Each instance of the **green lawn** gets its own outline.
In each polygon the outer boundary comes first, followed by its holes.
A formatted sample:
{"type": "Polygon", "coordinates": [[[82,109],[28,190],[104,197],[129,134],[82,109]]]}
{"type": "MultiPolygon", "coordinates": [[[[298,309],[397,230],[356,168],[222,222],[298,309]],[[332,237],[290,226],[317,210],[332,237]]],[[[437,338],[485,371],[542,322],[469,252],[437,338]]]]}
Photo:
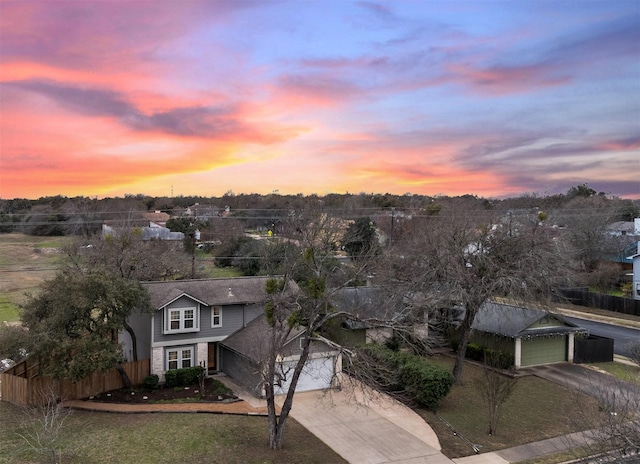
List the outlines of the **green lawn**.
{"type": "Polygon", "coordinates": [[[631,365],[618,362],[609,362],[607,363],[596,363],[592,365],[596,368],[605,371],[619,379],[629,382],[640,384],[640,366],[631,365]]]}
{"type": "MultiPolygon", "coordinates": [[[[441,404],[438,413],[460,433],[475,444],[481,445],[481,453],[515,446],[577,431],[574,421],[571,420],[573,411],[578,408],[598,415],[598,408],[595,400],[534,376],[521,377],[513,394],[502,407],[502,412],[496,435],[488,435],[488,416],[477,383],[481,375],[481,368],[471,364],[466,364],[463,373],[464,384],[454,386],[451,392],[441,404]]],[[[417,410],[435,430],[440,440],[444,453],[451,458],[473,454],[472,448],[449,429],[443,423],[434,413],[424,410],[417,410]]],[[[449,358],[441,358],[437,362],[449,368],[453,367],[453,360],[449,358]]]]}
{"type": "Polygon", "coordinates": [[[18,310],[18,306],[13,302],[8,293],[0,293],[0,322],[5,321],[11,322],[12,321],[17,321],[19,317],[18,310]]]}
{"type": "MultiPolygon", "coordinates": [[[[320,464],[345,463],[345,461],[293,419],[289,419],[282,451],[273,451],[269,449],[266,417],[207,414],[117,414],[76,411],[67,421],[59,444],[63,450],[62,461],[67,464],[132,464],[173,464],[177,463],[210,464],[252,464],[299,463],[320,464]]],[[[46,462],[43,457],[27,451],[23,441],[15,435],[15,416],[20,409],[7,403],[0,402],[0,463],[7,464],[46,462]]]]}
{"type": "Polygon", "coordinates": [[[71,239],[67,237],[37,237],[14,233],[10,234],[0,234],[0,280],[0,321],[18,321],[18,306],[24,302],[26,294],[36,292],[43,281],[53,277],[57,268],[61,255],[60,251],[71,239]]]}

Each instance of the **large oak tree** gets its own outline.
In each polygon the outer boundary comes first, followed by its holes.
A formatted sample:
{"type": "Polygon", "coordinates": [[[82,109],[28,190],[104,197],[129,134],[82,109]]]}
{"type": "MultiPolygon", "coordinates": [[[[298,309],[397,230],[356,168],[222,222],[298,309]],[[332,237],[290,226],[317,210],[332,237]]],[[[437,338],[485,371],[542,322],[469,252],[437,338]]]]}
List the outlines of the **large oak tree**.
{"type": "Polygon", "coordinates": [[[22,310],[22,323],[28,329],[27,348],[29,355],[39,361],[41,373],[58,378],[83,379],[95,371],[117,368],[127,385],[128,381],[121,365],[123,358],[121,346],[117,341],[117,333],[125,328],[127,318],[134,309],[145,310],[149,305],[149,296],[138,282],[110,273],[99,271],[85,273],[66,270],[60,272],[51,280],[44,283],[37,295],[29,297],[22,310]]]}

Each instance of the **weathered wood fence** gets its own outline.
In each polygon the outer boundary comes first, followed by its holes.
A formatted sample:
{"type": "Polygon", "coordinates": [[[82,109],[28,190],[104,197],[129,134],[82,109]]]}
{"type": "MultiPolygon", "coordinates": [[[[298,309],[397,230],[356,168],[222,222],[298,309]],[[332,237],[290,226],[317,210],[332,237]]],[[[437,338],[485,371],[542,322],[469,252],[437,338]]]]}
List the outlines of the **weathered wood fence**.
{"type": "Polygon", "coordinates": [[[553,300],[561,302],[567,300],[571,303],[576,305],[603,309],[624,314],[640,316],[640,300],[590,292],[586,289],[582,288],[575,288],[571,289],[559,289],[560,296],[556,296],[553,300]]]}
{"type": "MultiPolygon", "coordinates": [[[[26,359],[0,374],[0,400],[19,405],[33,405],[43,400],[43,395],[55,395],[57,399],[66,400],[80,399],[100,394],[109,391],[124,388],[124,384],[120,375],[115,368],[104,372],[95,372],[81,381],[74,381],[66,379],[57,379],[39,375],[38,363],[26,359]]],[[[141,385],[150,372],[150,359],[140,360],[122,364],[133,385],[141,385]]]]}

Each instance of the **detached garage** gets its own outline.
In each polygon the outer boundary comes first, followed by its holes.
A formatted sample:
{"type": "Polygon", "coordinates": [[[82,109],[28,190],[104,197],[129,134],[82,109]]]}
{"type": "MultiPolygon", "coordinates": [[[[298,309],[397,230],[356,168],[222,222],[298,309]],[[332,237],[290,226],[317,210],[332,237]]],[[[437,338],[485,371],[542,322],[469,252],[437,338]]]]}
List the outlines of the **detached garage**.
{"type": "MultiPolygon", "coordinates": [[[[262,362],[268,351],[269,332],[273,329],[267,324],[264,316],[260,316],[249,323],[243,328],[231,335],[220,343],[222,363],[221,369],[237,383],[259,397],[264,397],[262,382],[262,362]]],[[[310,353],[296,386],[296,391],[306,391],[327,389],[334,386],[336,375],[340,370],[339,353],[327,344],[321,341],[313,341],[310,346],[310,353]]],[[[301,352],[300,345],[301,340],[307,333],[302,330],[298,330],[291,333],[279,356],[276,394],[286,394],[289,388],[292,375],[301,352]]]]}
{"type": "Polygon", "coordinates": [[[494,340],[494,344],[504,350],[512,352],[514,356],[514,365],[516,369],[523,367],[556,363],[561,362],[573,362],[574,340],[576,333],[584,333],[585,330],[565,321],[561,316],[537,309],[525,308],[509,305],[493,303],[486,303],[479,311],[473,324],[474,338],[486,345],[490,344],[489,340],[494,340]]]}

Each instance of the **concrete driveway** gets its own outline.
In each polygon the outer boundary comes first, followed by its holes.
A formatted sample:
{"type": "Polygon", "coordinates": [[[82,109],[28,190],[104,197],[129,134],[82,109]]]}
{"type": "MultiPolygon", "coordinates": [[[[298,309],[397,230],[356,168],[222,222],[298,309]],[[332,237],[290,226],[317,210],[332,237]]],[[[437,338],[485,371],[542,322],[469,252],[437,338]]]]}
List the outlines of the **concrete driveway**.
{"type": "Polygon", "coordinates": [[[584,393],[601,400],[615,397],[640,403],[640,387],[632,383],[621,381],[612,376],[577,364],[567,363],[556,364],[524,368],[520,371],[524,373],[529,373],[550,381],[584,393]]]}
{"type": "MultiPolygon", "coordinates": [[[[345,459],[353,464],[373,464],[396,463],[415,464],[419,463],[442,464],[453,462],[439,451],[440,447],[437,437],[433,431],[423,419],[413,411],[385,395],[374,394],[359,385],[344,388],[340,391],[296,393],[290,415],[345,459]]],[[[280,397],[280,405],[284,398],[280,397]]]]}

